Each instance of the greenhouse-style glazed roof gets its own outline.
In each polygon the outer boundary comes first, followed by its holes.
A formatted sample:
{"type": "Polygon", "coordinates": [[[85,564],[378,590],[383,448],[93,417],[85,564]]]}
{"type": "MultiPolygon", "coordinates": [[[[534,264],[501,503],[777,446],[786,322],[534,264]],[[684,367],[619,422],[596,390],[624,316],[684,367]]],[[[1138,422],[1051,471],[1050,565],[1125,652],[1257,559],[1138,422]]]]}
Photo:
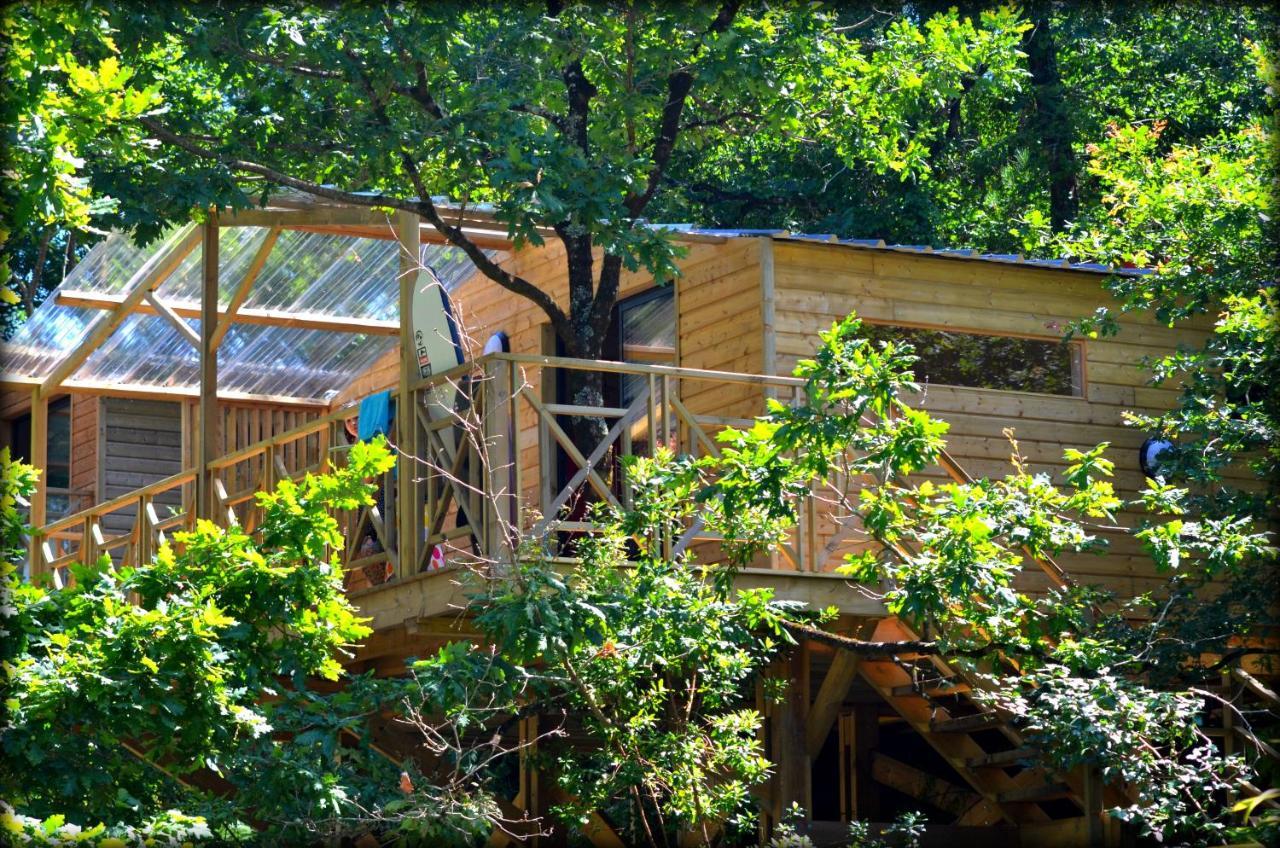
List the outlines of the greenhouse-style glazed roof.
{"type": "MultiPolygon", "coordinates": [[[[351,327],[370,327],[371,332],[337,332],[325,329],[233,322],[219,348],[219,391],[324,402],[399,343],[392,330],[398,322],[398,245],[397,241],[284,229],[280,233],[240,310],[242,315],[264,314],[337,320],[351,327]]],[[[128,284],[149,259],[172,246],[190,231],[185,227],[141,249],[124,235],[112,234],[89,253],[3,347],[4,375],[43,380],[91,334],[95,319],[120,300],[128,284]]],[[[76,383],[111,384],[133,388],[196,389],[199,384],[199,352],[167,318],[152,311],[133,313],[72,375],[76,383]]],[[[270,229],[246,226],[221,229],[219,256],[219,308],[225,310],[270,229]]],[[[198,248],[156,289],[156,296],[181,315],[199,314],[202,262],[198,248]]],[[[456,248],[429,244],[421,247],[421,260],[450,288],[475,272],[470,260],[456,248]]],[[[187,318],[192,330],[199,333],[199,318],[187,318]]]]}

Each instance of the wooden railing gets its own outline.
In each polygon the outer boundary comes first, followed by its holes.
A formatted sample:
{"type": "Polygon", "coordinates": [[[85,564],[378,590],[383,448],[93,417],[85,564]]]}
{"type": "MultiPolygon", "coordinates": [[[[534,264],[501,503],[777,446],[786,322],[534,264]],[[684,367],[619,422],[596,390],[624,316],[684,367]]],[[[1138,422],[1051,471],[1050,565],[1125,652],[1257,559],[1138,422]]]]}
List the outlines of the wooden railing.
{"type": "MultiPolygon", "coordinates": [[[[496,562],[510,556],[515,534],[533,532],[554,547],[570,535],[596,529],[583,510],[587,500],[629,505],[633,492],[617,459],[624,454],[650,455],[658,443],[677,453],[698,456],[718,452],[715,434],[725,426],[750,424],[750,418],[696,413],[687,398],[701,391],[721,388],[759,412],[766,394],[789,403],[804,384],[796,379],[662,366],[495,353],[411,384],[412,431],[402,440],[394,426],[388,438],[403,452],[404,481],[392,472],[379,481],[378,504],[340,517],[348,541],[344,556],[353,589],[445,565],[496,562]],[[562,374],[593,371],[631,386],[625,405],[586,407],[554,402],[554,384],[562,374]],[[571,416],[599,419],[604,436],[595,444],[583,446],[570,437],[571,416]],[[404,497],[421,509],[398,512],[404,497]],[[411,527],[400,528],[397,514],[409,514],[411,527]]],[[[108,555],[117,566],[145,562],[175,530],[192,528],[198,469],[188,470],[46,524],[34,549],[33,574],[53,572],[60,583],[66,565],[108,555]]],[[[254,494],[344,461],[347,447],[342,424],[353,410],[344,409],[216,459],[208,469],[216,501],[215,523],[256,530],[262,518],[254,494]]],[[[802,509],[802,528],[782,550],[780,568],[802,569],[816,560],[813,508],[802,509]]],[[[669,545],[674,552],[716,538],[696,522],[669,545]]]]}
{"type": "MultiPolygon", "coordinates": [[[[728,426],[748,426],[763,409],[766,395],[785,403],[795,403],[805,384],[798,379],[653,365],[496,353],[471,364],[413,383],[415,428],[402,447],[422,460],[411,490],[400,495],[423,505],[420,532],[401,541],[399,574],[406,575],[445,565],[499,564],[512,561],[512,546],[531,537],[542,544],[550,556],[571,558],[574,537],[597,530],[586,508],[592,502],[624,507],[633,503],[632,485],[618,459],[625,455],[648,456],[660,444],[678,455],[699,456],[718,454],[717,432],[728,426]],[[593,372],[613,381],[613,402],[602,407],[558,403],[556,386],[574,372],[593,372]],[[442,392],[466,398],[451,405],[452,413],[427,399],[442,392]],[[595,428],[574,427],[574,418],[595,419],[595,428]],[[599,434],[584,444],[583,431],[599,434]],[[726,410],[737,410],[739,415],[709,414],[726,410]]],[[[818,500],[806,497],[799,505],[799,526],[764,566],[792,570],[820,570],[833,557],[820,534],[818,500]]],[[[701,518],[692,520],[677,537],[663,540],[669,554],[678,554],[695,546],[702,561],[715,561],[720,555],[717,536],[707,531],[701,518]]]]}
{"type": "MultiPolygon", "coordinates": [[[[574,536],[596,530],[586,506],[594,501],[625,507],[633,501],[632,485],[618,459],[624,455],[651,455],[657,444],[691,457],[718,454],[717,433],[728,426],[749,426],[769,396],[786,405],[799,401],[805,384],[801,379],[665,366],[513,354],[493,354],[409,384],[411,423],[403,439],[395,426],[388,437],[401,453],[399,468],[377,480],[377,504],[337,517],[345,533],[348,586],[353,590],[443,567],[495,567],[513,561],[515,546],[532,535],[553,556],[571,556],[574,536]],[[614,405],[585,406],[557,403],[557,383],[582,372],[593,372],[614,383],[614,405]],[[583,444],[584,427],[573,428],[573,418],[596,419],[598,438],[583,444]]],[[[191,469],[45,525],[35,550],[33,573],[59,572],[71,563],[109,555],[117,565],[145,562],[173,531],[194,525],[193,493],[200,471],[191,469]]],[[[349,407],[213,460],[207,470],[216,502],[214,521],[255,531],[262,519],[254,494],[344,462],[348,446],[342,422],[354,412],[349,407]]],[[[811,495],[797,503],[798,525],[762,566],[795,571],[826,571],[850,545],[857,523],[832,514],[836,508],[811,495]]],[[[671,555],[694,549],[703,561],[717,561],[719,539],[697,518],[664,544],[671,555]]],[[[956,480],[969,479],[961,467],[944,454],[942,468],[956,480]]],[[[1040,563],[1055,577],[1056,565],[1040,563]]]]}
{"type": "Polygon", "coordinates": [[[31,569],[32,576],[51,573],[55,585],[62,585],[64,568],[74,562],[94,562],[104,554],[119,564],[128,565],[148,561],[162,542],[176,529],[191,526],[190,500],[182,497],[183,489],[192,485],[196,479],[195,470],[187,470],[45,525],[39,532],[31,569]]]}

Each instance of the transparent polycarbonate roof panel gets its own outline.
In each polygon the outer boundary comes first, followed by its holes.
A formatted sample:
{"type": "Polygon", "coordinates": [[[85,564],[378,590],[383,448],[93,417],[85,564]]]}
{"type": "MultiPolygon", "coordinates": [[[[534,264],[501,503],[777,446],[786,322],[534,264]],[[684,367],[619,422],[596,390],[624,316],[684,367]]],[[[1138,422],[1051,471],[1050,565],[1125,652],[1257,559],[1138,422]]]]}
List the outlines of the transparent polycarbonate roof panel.
{"type": "MultiPolygon", "coordinates": [[[[87,337],[95,320],[104,314],[101,310],[58,306],[57,296],[50,296],[35,311],[31,318],[22,324],[11,339],[0,344],[0,371],[41,379],[46,376],[87,337]]],[[[145,247],[138,247],[124,235],[112,234],[97,245],[70,271],[60,289],[113,294],[126,288],[130,280],[139,274],[151,257],[174,246],[185,234],[186,230],[176,230],[145,247]]]]}
{"type": "MultiPolygon", "coordinates": [[[[395,321],[398,314],[398,244],[394,241],[282,230],[242,308],[347,319],[356,327],[364,320],[395,321]]],[[[219,390],[326,401],[398,344],[396,337],[253,324],[233,323],[219,350],[219,390]]],[[[196,387],[199,381],[198,354],[165,317],[134,313],[77,370],[74,379],[141,387],[196,387]]],[[[3,371],[42,379],[90,333],[94,319],[107,315],[106,309],[60,306],[52,295],[3,349],[3,371]]],[[[120,298],[149,259],[176,243],[186,230],[174,232],[142,249],[115,233],[94,248],[65,281],[60,290],[120,298]]],[[[225,309],[268,236],[266,228],[226,227],[220,231],[220,306],[225,309]]],[[[194,249],[157,289],[157,296],[173,306],[198,307],[201,284],[200,248],[194,249]]],[[[462,251],[449,246],[423,245],[420,259],[451,291],[476,271],[462,251]]],[[[197,333],[201,322],[187,319],[197,333]]]]}
{"type": "Polygon", "coordinates": [[[223,341],[224,354],[219,361],[219,385],[222,390],[274,396],[303,397],[327,400],[344,388],[382,356],[398,345],[398,338],[394,337],[239,324],[233,326],[223,341]]]}
{"type": "Polygon", "coordinates": [[[34,315],[19,328],[11,339],[0,343],[0,371],[11,374],[42,379],[52,372],[58,363],[86,337],[96,311],[57,306],[50,297],[35,311],[34,315]]]}
{"type": "MultiPolygon", "coordinates": [[[[291,328],[234,325],[224,338],[219,357],[219,387],[221,391],[324,400],[347,384],[396,344],[395,338],[291,328]]],[[[121,331],[91,356],[76,376],[80,379],[144,387],[195,386],[199,379],[199,359],[193,346],[175,332],[163,317],[149,315],[135,315],[127,319],[121,331]],[[140,343],[148,346],[147,356],[125,355],[140,343]]],[[[200,322],[192,320],[192,328],[198,331],[200,322]]]]}

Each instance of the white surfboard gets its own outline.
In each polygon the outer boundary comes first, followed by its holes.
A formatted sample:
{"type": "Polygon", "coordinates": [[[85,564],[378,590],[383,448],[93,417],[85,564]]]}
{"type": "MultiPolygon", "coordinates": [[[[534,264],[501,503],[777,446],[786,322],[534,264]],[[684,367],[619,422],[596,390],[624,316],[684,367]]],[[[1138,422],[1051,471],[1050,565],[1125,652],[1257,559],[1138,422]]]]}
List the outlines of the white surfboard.
{"type": "MultiPolygon", "coordinates": [[[[428,267],[420,271],[413,291],[411,325],[417,374],[424,379],[462,364],[464,356],[457,325],[450,299],[443,285],[428,267]]],[[[454,416],[459,393],[454,383],[444,382],[427,392],[424,401],[429,419],[435,421],[454,416]]],[[[456,449],[453,428],[444,428],[439,432],[451,453],[456,449]]]]}

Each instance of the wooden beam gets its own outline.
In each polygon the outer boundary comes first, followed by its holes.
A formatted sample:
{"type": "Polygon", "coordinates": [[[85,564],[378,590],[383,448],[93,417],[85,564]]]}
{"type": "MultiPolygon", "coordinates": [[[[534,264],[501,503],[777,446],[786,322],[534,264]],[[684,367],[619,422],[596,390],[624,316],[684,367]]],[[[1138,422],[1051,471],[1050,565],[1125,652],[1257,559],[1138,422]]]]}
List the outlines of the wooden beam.
{"type": "MultiPolygon", "coordinates": [[[[367,624],[376,631],[399,626],[409,617],[428,618],[443,615],[455,615],[470,603],[469,592],[452,569],[406,576],[400,584],[382,584],[348,595],[362,615],[371,619],[367,624]]],[[[882,604],[849,590],[847,579],[839,575],[781,571],[769,569],[744,568],[735,572],[733,583],[735,592],[770,588],[778,600],[794,601],[819,610],[833,605],[845,614],[862,617],[883,616],[886,612],[882,604]]],[[[576,562],[555,562],[556,573],[568,575],[577,568],[576,562]]],[[[972,757],[981,754],[981,750],[972,752],[972,757]]],[[[863,670],[870,663],[863,662],[863,670]]]]}
{"type": "Polygon", "coordinates": [[[217,350],[212,343],[218,320],[217,312],[219,283],[219,228],[216,212],[211,210],[208,218],[202,227],[202,272],[199,417],[197,451],[197,516],[206,519],[213,518],[215,501],[210,466],[218,451],[219,414],[217,396],[217,350]]]}
{"type": "MultiPolygon", "coordinates": [[[[876,752],[872,758],[871,776],[878,782],[917,800],[931,805],[958,817],[965,814],[977,803],[993,804],[967,787],[962,787],[903,762],[876,752]]],[[[998,811],[993,811],[993,816],[999,816],[998,811]]]]}
{"type": "Polygon", "coordinates": [[[250,209],[227,212],[220,217],[220,227],[268,227],[293,228],[303,226],[314,226],[371,227],[380,229],[385,239],[395,238],[393,215],[366,207],[348,206],[321,206],[295,209],[250,209]]]}
{"type": "Polygon", "coordinates": [[[860,660],[857,655],[849,651],[837,650],[832,663],[813,703],[810,707],[806,732],[808,754],[811,759],[817,757],[825,743],[849,688],[856,676],[860,660]]]}
{"type": "MultiPolygon", "coordinates": [[[[67,380],[59,388],[59,393],[76,394],[90,394],[99,396],[151,400],[171,400],[181,398],[196,398],[200,395],[197,387],[136,385],[92,380],[67,380]]],[[[220,391],[219,400],[301,407],[309,409],[327,410],[331,406],[328,401],[312,398],[254,393],[239,391],[220,391]]],[[[40,385],[40,379],[3,373],[0,377],[0,389],[29,392],[40,385]]],[[[27,411],[27,404],[15,408],[15,415],[27,411]]]]}
{"type": "Polygon", "coordinates": [[[38,388],[32,391],[30,461],[33,466],[40,470],[35,490],[30,500],[29,521],[31,527],[29,560],[30,574],[33,578],[43,571],[42,541],[37,530],[46,523],[48,444],[48,398],[38,388]]]}
{"type": "MultiPolygon", "coordinates": [[[[389,240],[386,231],[378,228],[342,226],[284,226],[285,229],[352,238],[366,238],[380,240],[389,240]]],[[[476,246],[486,249],[509,251],[514,249],[514,244],[504,231],[468,228],[463,228],[463,232],[476,246]]],[[[420,244],[446,245],[448,241],[433,228],[425,228],[420,231],[420,244]]]]}
{"type": "MultiPolygon", "coordinates": [[[[347,316],[334,316],[317,313],[296,313],[283,310],[240,308],[233,314],[228,310],[218,309],[219,329],[232,322],[246,324],[384,336],[397,336],[399,332],[399,321],[377,320],[347,316]]],[[[63,306],[112,310],[118,309],[123,300],[123,296],[80,291],[62,291],[57,294],[57,303],[63,306]]],[[[202,314],[202,307],[166,302],[166,306],[177,316],[199,318],[202,314]]],[[[160,314],[152,307],[137,305],[133,311],[145,314],[160,314]]]]}
{"type": "Polygon", "coordinates": [[[1242,683],[1245,687],[1264,700],[1269,702],[1273,705],[1280,705],[1280,695],[1270,689],[1242,668],[1232,666],[1228,674],[1242,683]]]}
{"type": "Polygon", "coordinates": [[[159,298],[154,291],[148,291],[144,296],[145,300],[158,313],[168,320],[180,334],[184,338],[198,350],[200,346],[200,336],[182,317],[177,314],[173,308],[159,298]]]}
{"type": "Polygon", "coordinates": [[[145,297],[146,293],[154,289],[173,272],[200,241],[200,231],[192,228],[176,235],[169,247],[154,254],[125,286],[125,294],[118,305],[109,313],[101,317],[95,322],[86,338],[67,356],[61,362],[39,387],[41,397],[47,397],[78,369],[89,356],[103,344],[145,297]]]}
{"type": "Polygon", "coordinates": [[[219,348],[222,340],[248,296],[255,282],[280,236],[281,231],[279,227],[269,230],[232,297],[225,312],[220,311],[218,324],[211,343],[215,349],[219,348]]]}

